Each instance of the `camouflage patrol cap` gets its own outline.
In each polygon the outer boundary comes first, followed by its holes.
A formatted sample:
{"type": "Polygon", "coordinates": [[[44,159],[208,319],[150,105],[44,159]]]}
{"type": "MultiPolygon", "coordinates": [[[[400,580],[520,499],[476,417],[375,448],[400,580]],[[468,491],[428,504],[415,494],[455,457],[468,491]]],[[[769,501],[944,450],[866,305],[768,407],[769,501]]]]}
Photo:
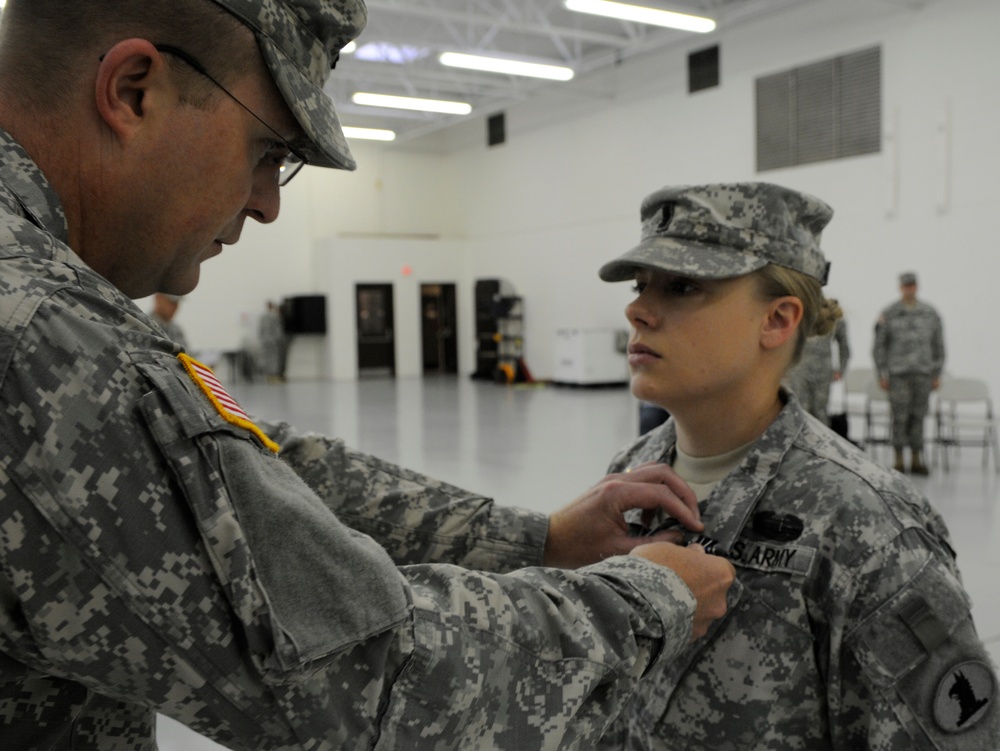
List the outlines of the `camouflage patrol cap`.
{"type": "Polygon", "coordinates": [[[832,216],[832,209],[824,202],[812,196],[769,183],[737,183],[666,187],[646,197],[641,206],[642,231],[640,244],[601,268],[599,274],[605,282],[632,280],[638,268],[664,271],[693,278],[725,279],[745,275],[771,263],[802,272],[825,284],[829,266],[819,246],[822,231],[832,216]]]}
{"type": "Polygon", "coordinates": [[[295,144],[308,158],[310,164],[352,170],[356,167],[332,101],[322,89],[342,48],[362,31],[367,21],[367,10],[363,0],[213,0],[253,30],[271,73],[283,97],[308,139],[306,145],[295,144]]]}
{"type": "Polygon", "coordinates": [[[906,272],[899,275],[899,282],[901,286],[913,285],[917,284],[917,278],[915,273],[910,272],[906,272]]]}

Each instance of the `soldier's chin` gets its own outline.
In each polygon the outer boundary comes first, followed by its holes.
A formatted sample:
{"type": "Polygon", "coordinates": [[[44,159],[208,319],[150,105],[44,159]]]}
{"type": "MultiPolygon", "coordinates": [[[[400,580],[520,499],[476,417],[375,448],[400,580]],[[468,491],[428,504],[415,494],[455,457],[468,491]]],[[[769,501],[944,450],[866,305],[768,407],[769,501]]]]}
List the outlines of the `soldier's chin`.
{"type": "Polygon", "coordinates": [[[656,403],[655,392],[647,385],[647,378],[641,369],[633,368],[631,373],[630,386],[632,394],[638,399],[649,402],[656,403]]]}
{"type": "Polygon", "coordinates": [[[186,295],[193,291],[197,286],[200,280],[200,264],[195,264],[188,273],[181,278],[177,279],[171,279],[164,283],[158,291],[166,294],[178,296],[186,295]]]}

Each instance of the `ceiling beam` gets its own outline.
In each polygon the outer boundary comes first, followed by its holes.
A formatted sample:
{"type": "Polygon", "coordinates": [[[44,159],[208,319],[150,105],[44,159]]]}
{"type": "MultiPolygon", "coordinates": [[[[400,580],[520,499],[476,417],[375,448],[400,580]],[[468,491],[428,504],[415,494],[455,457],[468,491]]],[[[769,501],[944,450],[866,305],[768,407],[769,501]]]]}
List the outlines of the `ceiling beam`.
{"type": "Polygon", "coordinates": [[[471,12],[450,10],[438,7],[423,6],[415,4],[415,0],[365,0],[369,10],[376,10],[383,13],[392,13],[435,20],[498,28],[508,31],[537,36],[551,37],[555,35],[562,39],[586,42],[602,45],[627,48],[632,42],[628,37],[571,28],[550,26],[542,28],[536,23],[531,23],[509,20],[501,16],[476,14],[471,12]]]}

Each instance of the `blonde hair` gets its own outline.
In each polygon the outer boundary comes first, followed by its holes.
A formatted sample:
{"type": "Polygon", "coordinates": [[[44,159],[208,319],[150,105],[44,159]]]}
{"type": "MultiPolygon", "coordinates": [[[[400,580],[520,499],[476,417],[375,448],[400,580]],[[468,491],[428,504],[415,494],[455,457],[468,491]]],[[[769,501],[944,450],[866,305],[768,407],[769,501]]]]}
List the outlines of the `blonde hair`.
{"type": "Polygon", "coordinates": [[[820,281],[801,272],[773,264],[769,264],[752,275],[757,279],[759,293],[767,299],[774,299],[787,296],[794,296],[803,303],[803,315],[797,331],[795,344],[789,366],[794,365],[800,360],[807,338],[811,336],[825,336],[833,331],[837,321],[843,316],[843,312],[837,300],[824,298],[820,281]]]}

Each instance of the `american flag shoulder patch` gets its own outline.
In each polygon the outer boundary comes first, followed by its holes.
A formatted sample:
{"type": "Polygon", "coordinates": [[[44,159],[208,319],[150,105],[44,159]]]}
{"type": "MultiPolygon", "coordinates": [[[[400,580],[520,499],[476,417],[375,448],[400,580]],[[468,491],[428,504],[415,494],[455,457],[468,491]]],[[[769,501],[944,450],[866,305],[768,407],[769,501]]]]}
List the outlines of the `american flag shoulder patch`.
{"type": "Polygon", "coordinates": [[[180,353],[178,357],[186,371],[206,396],[218,412],[227,422],[247,430],[254,434],[267,448],[276,453],[280,452],[280,447],[252,422],[247,414],[241,409],[239,405],[228,393],[210,368],[194,359],[185,353],[180,353]]]}

